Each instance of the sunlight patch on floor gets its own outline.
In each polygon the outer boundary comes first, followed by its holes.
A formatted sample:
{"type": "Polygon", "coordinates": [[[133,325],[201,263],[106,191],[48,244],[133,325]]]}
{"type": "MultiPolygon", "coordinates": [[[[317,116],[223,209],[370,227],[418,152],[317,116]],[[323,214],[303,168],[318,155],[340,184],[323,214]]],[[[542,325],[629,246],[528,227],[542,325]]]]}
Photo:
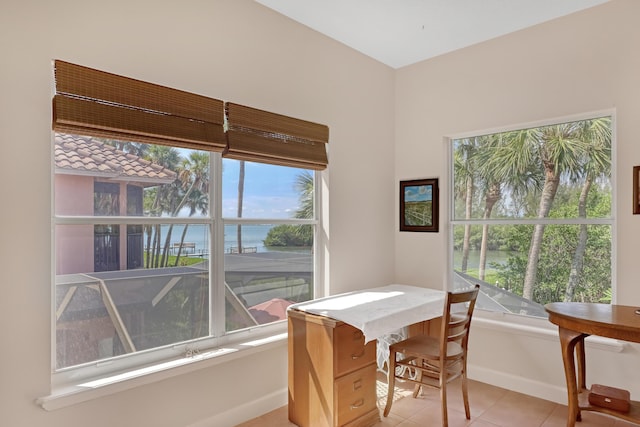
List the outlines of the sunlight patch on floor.
{"type": "MultiPolygon", "coordinates": [[[[376,380],[376,390],[378,399],[378,403],[380,407],[384,407],[386,404],[388,388],[388,385],[386,381],[376,380]]],[[[410,389],[401,386],[399,387],[397,383],[394,390],[393,399],[393,403],[400,399],[409,396],[413,395],[413,387],[410,389]]]]}

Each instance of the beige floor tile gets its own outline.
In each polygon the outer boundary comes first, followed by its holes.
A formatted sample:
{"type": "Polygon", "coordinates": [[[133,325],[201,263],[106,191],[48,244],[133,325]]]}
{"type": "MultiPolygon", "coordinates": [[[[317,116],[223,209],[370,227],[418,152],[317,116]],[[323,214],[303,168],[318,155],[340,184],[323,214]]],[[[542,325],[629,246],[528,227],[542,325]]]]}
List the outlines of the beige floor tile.
{"type": "Polygon", "coordinates": [[[392,413],[390,413],[388,417],[386,417],[382,416],[382,409],[380,413],[381,418],[380,422],[375,424],[374,427],[396,427],[400,425],[401,423],[405,421],[405,419],[399,416],[392,413]]]}
{"type": "MultiPolygon", "coordinates": [[[[579,427],[614,427],[615,419],[594,412],[582,411],[582,421],[576,425],[579,427]]],[[[557,405],[552,413],[540,427],[566,427],[567,419],[568,408],[563,405],[557,405]]]]}
{"type": "Polygon", "coordinates": [[[288,421],[288,409],[286,405],[282,407],[246,422],[241,424],[235,427],[296,427],[296,425],[288,421]]]}
{"type": "Polygon", "coordinates": [[[525,395],[520,393],[509,391],[492,406],[482,413],[481,417],[482,419],[499,425],[525,427],[539,427],[551,414],[555,408],[556,404],[545,400],[525,395]]]}
{"type": "Polygon", "coordinates": [[[472,427],[504,427],[497,424],[492,423],[481,419],[472,420],[472,423],[469,425],[472,427]]]}

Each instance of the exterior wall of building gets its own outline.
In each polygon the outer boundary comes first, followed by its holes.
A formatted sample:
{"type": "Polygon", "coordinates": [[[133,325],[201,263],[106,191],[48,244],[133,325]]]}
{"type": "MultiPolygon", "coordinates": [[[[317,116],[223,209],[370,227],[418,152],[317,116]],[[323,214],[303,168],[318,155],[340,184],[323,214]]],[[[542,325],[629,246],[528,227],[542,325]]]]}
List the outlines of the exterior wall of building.
{"type": "MultiPolygon", "coordinates": [[[[58,238],[56,242],[56,253],[60,254],[56,259],[56,274],[84,273],[93,271],[94,265],[94,228],[90,225],[79,225],[77,226],[58,226],[58,238]]],[[[54,180],[56,191],[55,205],[59,215],[93,215],[94,206],[93,193],[93,177],[87,176],[56,174],[54,180]]]]}

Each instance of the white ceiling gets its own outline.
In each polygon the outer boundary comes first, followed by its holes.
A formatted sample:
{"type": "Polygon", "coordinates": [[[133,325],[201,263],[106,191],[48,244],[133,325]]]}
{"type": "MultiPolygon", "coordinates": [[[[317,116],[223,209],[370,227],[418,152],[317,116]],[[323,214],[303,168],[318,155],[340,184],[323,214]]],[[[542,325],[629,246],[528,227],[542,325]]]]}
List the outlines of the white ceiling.
{"type": "Polygon", "coordinates": [[[255,0],[255,1],[373,58],[394,68],[398,68],[499,36],[601,4],[610,0],[255,0]]]}

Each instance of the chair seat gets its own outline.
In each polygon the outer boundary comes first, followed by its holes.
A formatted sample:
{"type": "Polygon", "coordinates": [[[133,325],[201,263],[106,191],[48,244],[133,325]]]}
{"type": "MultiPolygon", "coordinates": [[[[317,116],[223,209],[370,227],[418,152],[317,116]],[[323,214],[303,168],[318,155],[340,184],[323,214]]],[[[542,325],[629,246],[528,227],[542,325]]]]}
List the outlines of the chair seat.
{"type": "MultiPolygon", "coordinates": [[[[433,360],[438,360],[440,356],[440,339],[428,336],[418,335],[393,344],[390,347],[390,351],[393,351],[404,354],[406,356],[418,356],[422,358],[433,360]]],[[[460,357],[464,351],[461,345],[456,342],[449,342],[447,345],[446,359],[456,359],[460,357]]]]}

